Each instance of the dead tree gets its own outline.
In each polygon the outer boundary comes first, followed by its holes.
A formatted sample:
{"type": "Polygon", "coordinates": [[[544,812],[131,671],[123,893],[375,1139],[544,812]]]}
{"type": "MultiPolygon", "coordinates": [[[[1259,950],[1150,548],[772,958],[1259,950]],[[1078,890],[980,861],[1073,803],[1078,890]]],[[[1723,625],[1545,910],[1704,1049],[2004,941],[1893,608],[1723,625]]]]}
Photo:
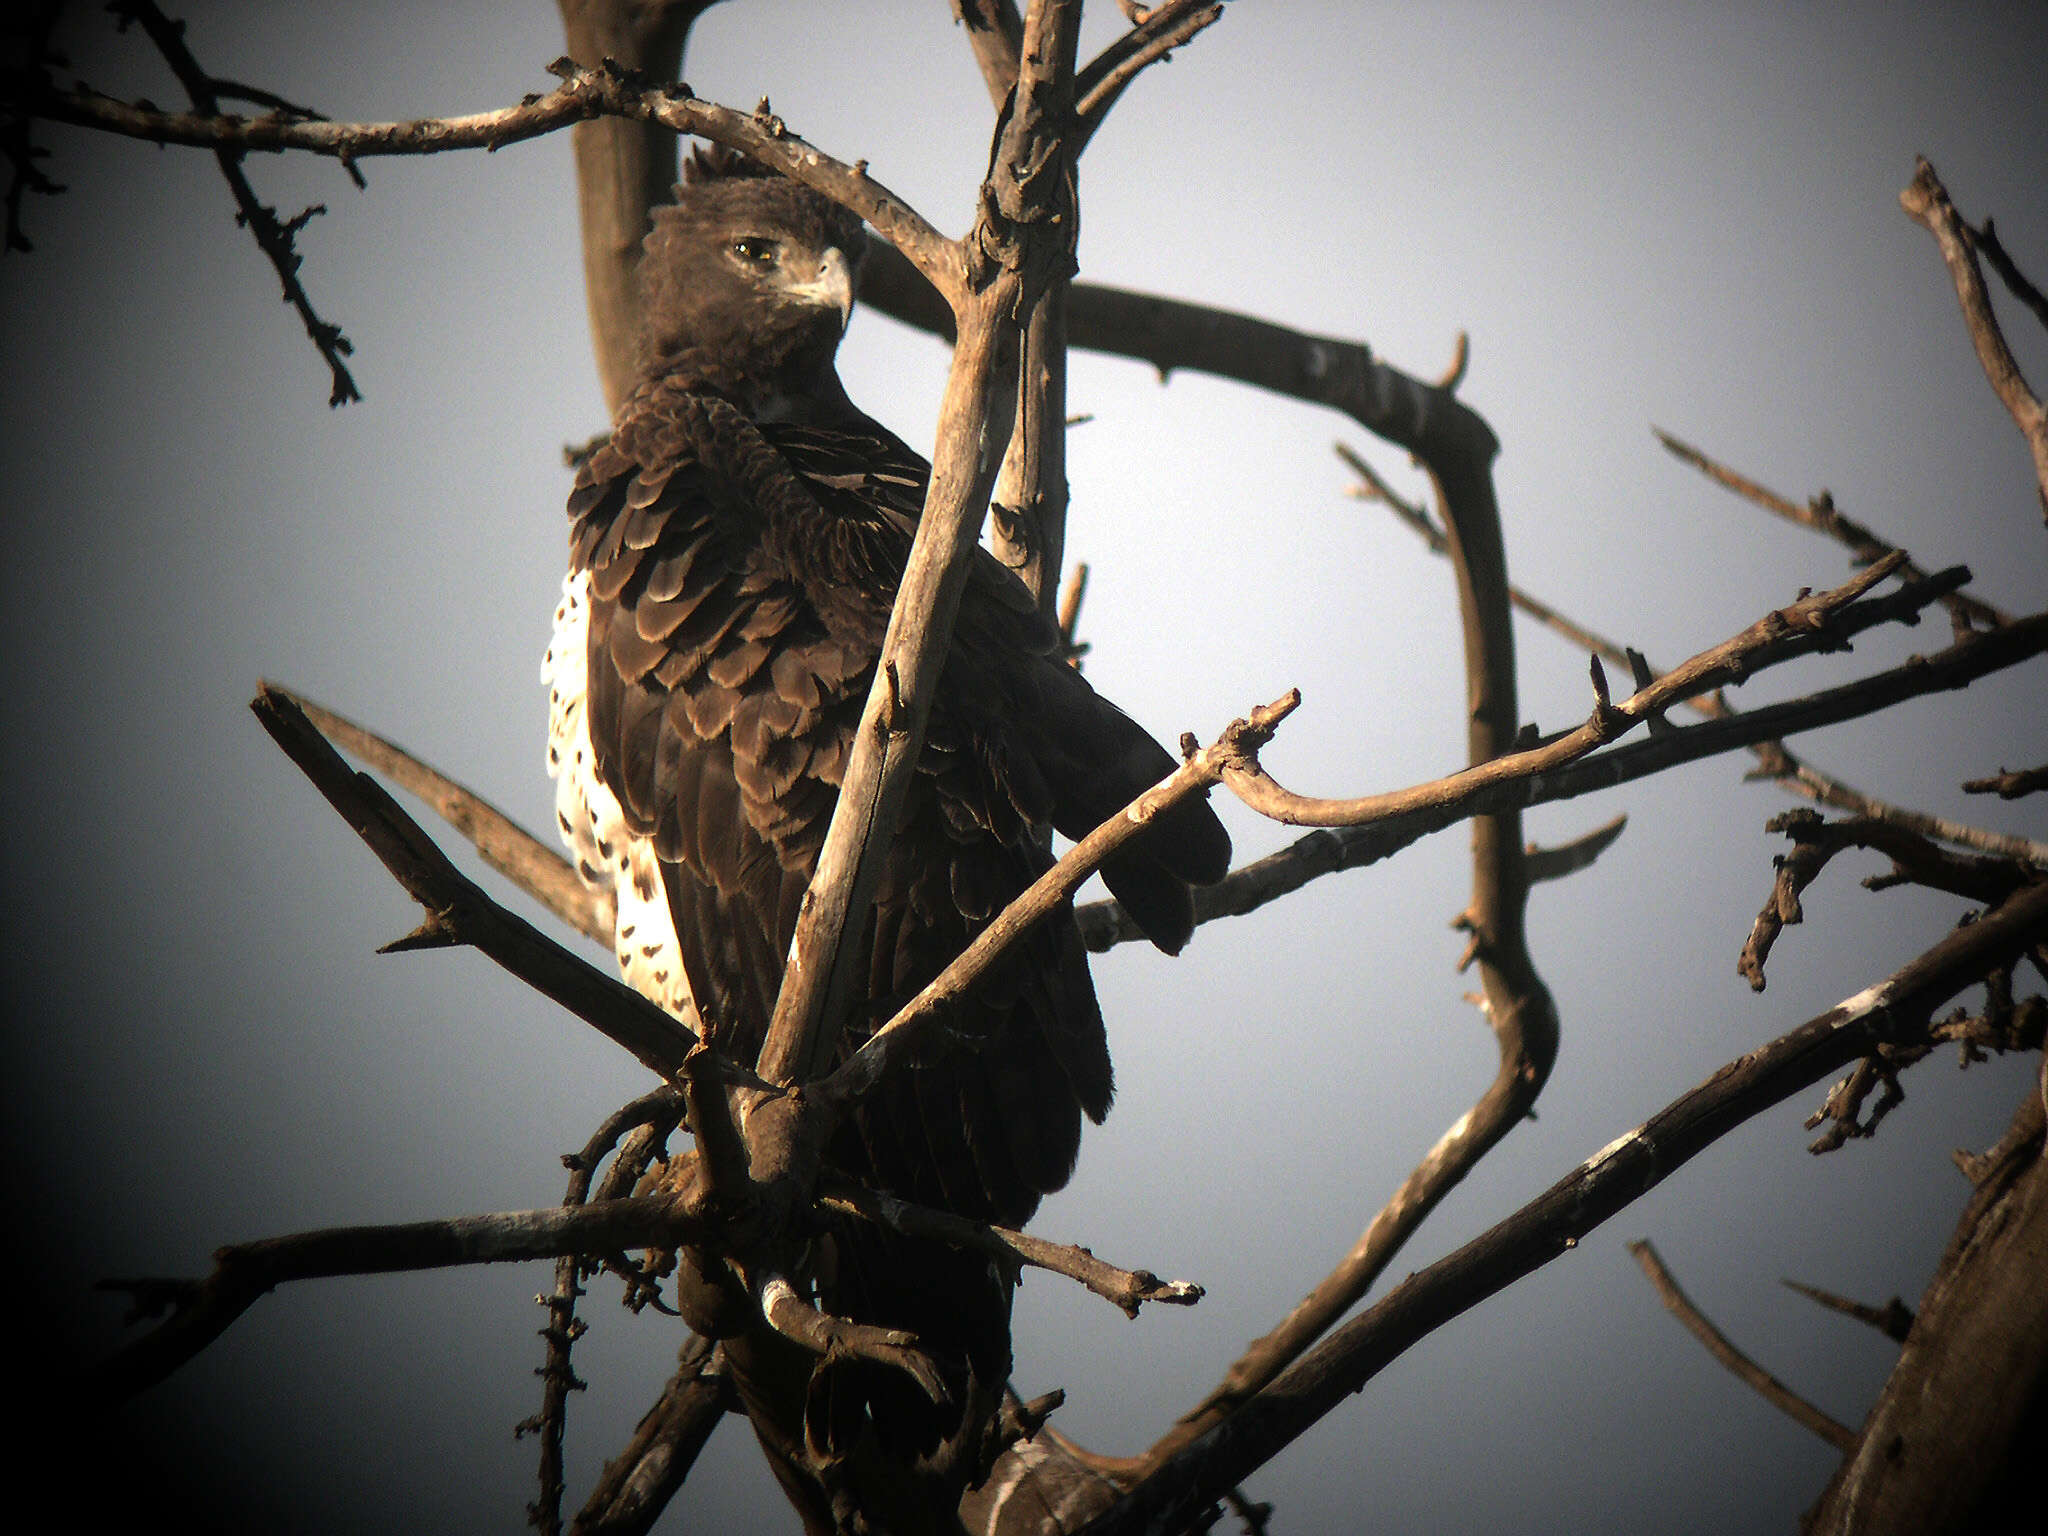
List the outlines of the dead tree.
{"type": "MultiPolygon", "coordinates": [[[[564,1425],[585,1279],[610,1268],[636,1305],[660,1300],[667,1272],[628,1253],[674,1254],[685,1286],[728,1292],[727,1258],[780,1281],[740,1292],[718,1330],[828,1362],[854,1356],[917,1373],[915,1340],[813,1309],[801,1284],[802,1213],[820,1206],[1065,1274],[1123,1308],[1197,1299],[1199,1286],[1105,1263],[1086,1250],[922,1210],[820,1177],[816,1152],[836,1110],[894,1071],[943,1002],[1165,804],[1219,786],[1275,822],[1318,829],[1207,893],[1203,921],[1245,913],[1331,873],[1384,860],[1431,833],[1471,824],[1472,894],[1459,919],[1499,1057],[1494,1079],[1421,1160],[1335,1268],[1139,1456],[1105,1457],[1060,1434],[1053,1400],[1010,1402],[993,1471],[960,1513],[977,1532],[1193,1530],[1227,1502],[1256,1527],[1240,1483],[1422,1337],[1551,1260],[1759,1111],[1844,1074],[1815,1117],[1824,1151],[1869,1135],[1900,1094],[1899,1074],[1947,1043],[1967,1053],[2040,1051],[2047,1007],[2020,967],[2048,967],[2048,846],[1891,806],[1792,756],[1784,738],[2033,663],[2048,644],[2048,614],[2008,615],[1970,594],[1964,569],[1924,569],[1823,502],[1800,509],[1673,439],[1667,445],[1735,490],[1848,543],[1863,569],[1831,591],[1804,592],[1668,670],[1588,633],[1509,584],[1486,422],[1459,398],[1465,354],[1435,382],[1403,374],[1359,344],[1071,279],[1076,161],[1137,75],[1216,21],[1220,5],[1127,7],[1131,28],[1085,65],[1076,54],[1079,4],[963,1],[958,9],[998,110],[990,163],[967,236],[952,241],[854,162],[814,149],[771,112],[706,103],[676,82],[697,6],[562,2],[568,45],[554,90],[472,118],[385,124],[338,123],[206,73],[165,16],[141,0],[120,7],[161,51],[192,100],[183,112],[67,87],[41,63],[9,75],[10,213],[38,185],[33,126],[47,120],[212,150],[332,376],[335,404],[353,396],[344,340],[297,284],[293,220],[264,209],[239,164],[253,150],[293,150],[341,160],[495,147],[570,127],[576,138],[587,298],[608,398],[622,390],[641,231],[674,176],[676,135],[693,133],[742,151],[859,212],[887,242],[862,295],[869,304],[953,341],[928,502],[869,710],[762,1059],[717,1061],[687,1027],[520,920],[469,878],[345,751],[423,798],[518,886],[609,948],[611,916],[547,846],[384,739],[276,687],[258,694],[258,717],[425,911],[421,927],[389,948],[475,947],[631,1053],[656,1080],[576,1152],[561,1207],[388,1227],[333,1229],[224,1248],[206,1278],[122,1282],[153,1326],[92,1374],[100,1392],[132,1394],[176,1369],[278,1284],[319,1276],[553,1257],[535,1524],[561,1529],[564,1425]],[[817,1041],[839,1025],[827,980],[887,832],[946,637],[948,602],[993,502],[992,543],[1063,620],[1065,350],[1072,345],[1214,374],[1337,410],[1424,466],[1441,516],[1407,504],[1360,458],[1365,490],[1413,523],[1453,565],[1464,638],[1467,766],[1396,793],[1315,798],[1282,788],[1258,758],[1299,697],[1285,693],[1186,747],[1184,767],[1084,840],[974,948],[838,1071],[819,1071],[817,1041]],[[1778,823],[1791,842],[1741,961],[1754,986],[1806,888],[1846,849],[1874,850],[1893,862],[1876,884],[1914,884],[1961,901],[1964,920],[1849,998],[1742,1057],[1589,1157],[1520,1211],[1353,1313],[1421,1224],[1537,1104],[1556,1056],[1560,1023],[1525,930],[1530,887],[1586,867],[1620,832],[1614,823],[1562,848],[1525,847],[1521,811],[1744,748],[1763,775],[1840,816],[1795,810],[1778,823]],[[1949,643],[1851,682],[1738,712],[1723,689],[1938,606],[1952,618],[1949,643]],[[1585,720],[1550,734],[1523,725],[1508,616],[1519,605],[1593,652],[1585,720]],[[633,1192],[680,1124],[694,1140],[668,1193],[633,1192]],[[255,118],[222,114],[235,98],[264,108],[255,118]]],[[[1858,1433],[1752,1367],[1751,1378],[1845,1455],[1812,1520],[1825,1531],[1952,1528],[2021,1475],[2019,1451],[2042,1426],[2048,1321],[2037,1292],[2044,1217],[2041,1096],[2027,1096],[2005,1141],[1968,1169],[1979,1191],[1915,1316],[1893,1382],[1858,1433]]],[[[573,1522],[583,1532],[647,1529],[734,1400],[709,1339],[684,1347],[678,1372],[573,1522]]],[[[1964,223],[1924,161],[1904,201],[1940,244],[1986,374],[2030,447],[2048,506],[2048,427],[1991,311],[1978,256],[2037,313],[2039,300],[1992,234],[1964,223]]],[[[814,1529],[880,1517],[888,1496],[854,1471],[851,1497],[797,1504],[814,1529]]],[[[1739,1359],[1644,1248],[1660,1290],[1729,1360],[1739,1359]]],[[[1085,911],[1090,944],[1106,949],[1134,935],[1108,905],[1085,911]]],[[[2038,785],[2039,770],[1999,771],[1985,788],[2016,795],[2038,785]]],[[[775,1415],[801,1421],[803,1371],[775,1415]]]]}

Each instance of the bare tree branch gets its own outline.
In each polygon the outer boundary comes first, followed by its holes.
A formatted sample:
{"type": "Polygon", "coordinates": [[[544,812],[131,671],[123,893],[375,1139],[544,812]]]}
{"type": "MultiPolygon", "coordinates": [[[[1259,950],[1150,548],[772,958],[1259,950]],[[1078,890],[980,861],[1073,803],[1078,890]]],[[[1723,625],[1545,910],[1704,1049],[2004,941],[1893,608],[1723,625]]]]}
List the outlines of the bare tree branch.
{"type": "Polygon", "coordinates": [[[1024,23],[1014,0],[951,0],[956,20],[964,27],[994,106],[1001,110],[1016,83],[1024,23]]]}
{"type": "Polygon", "coordinates": [[[488,802],[392,742],[288,688],[271,683],[274,692],[293,701],[330,741],[415,795],[474,846],[484,861],[573,927],[609,950],[613,941],[615,902],[609,891],[596,891],[580,879],[558,848],[545,845],[488,802]]]}
{"type": "Polygon", "coordinates": [[[1310,798],[1283,789],[1255,764],[1233,767],[1224,781],[1245,803],[1273,819],[1297,825],[1326,826],[1360,825],[1451,802],[1513,779],[1541,777],[1575,762],[1686,698],[1746,679],[1758,670],[1818,651],[1840,648],[1849,634],[1875,623],[1912,614],[1935,597],[1927,583],[1858,605],[1865,592],[1894,571],[1902,558],[1895,555],[1828,592],[1804,597],[1767,615],[1736,636],[1687,660],[1617,703],[1608,697],[1604,672],[1597,658],[1592,661],[1595,705],[1585,724],[1541,746],[1499,756],[1426,785],[1386,794],[1339,799],[1310,798]]]}
{"type": "Polygon", "coordinates": [[[1088,1248],[1053,1243],[1020,1231],[971,1220],[948,1212],[913,1204],[886,1193],[835,1182],[821,1192],[819,1205],[866,1219],[908,1236],[930,1239],[1059,1274],[1080,1283],[1135,1318],[1144,1302],[1192,1306],[1204,1296],[1204,1288],[1189,1281],[1165,1281],[1148,1270],[1123,1270],[1098,1259],[1088,1248]]]}
{"type": "MultiPolygon", "coordinates": [[[[1792,792],[1823,805],[1888,822],[1925,836],[1992,854],[2027,858],[2048,867],[2048,843],[1996,831],[1886,802],[1803,761],[1776,739],[1749,745],[1760,765],[1752,777],[1768,778],[1792,792]]],[[[1572,643],[1618,666],[1633,668],[1641,654],[1582,626],[1517,586],[1509,588],[1512,606],[1572,643]]],[[[1426,511],[1397,495],[1363,457],[1341,443],[1335,445],[1338,456],[1362,478],[1364,498],[1382,501],[1402,523],[1418,533],[1436,554],[1447,553],[1447,539],[1426,511]]],[[[1798,509],[1700,455],[1698,451],[1667,437],[1667,447],[1719,479],[1723,473],[1796,514],[1798,509]]],[[[1954,612],[1958,604],[1989,627],[2011,622],[2007,615],[1963,591],[1945,594],[1940,601],[1954,612]]],[[[1720,691],[1683,700],[1683,707],[1709,718],[1722,719],[1739,713],[1720,691]]],[[[1872,562],[1894,552],[1893,546],[1873,539],[1857,551],[1872,562]]],[[[1831,518],[1862,538],[1864,531],[1834,512],[1825,492],[1811,506],[1827,505],[1831,518]]],[[[1911,562],[1898,568],[1911,579],[1925,579],[1911,562]]],[[[1658,675],[1644,660],[1647,677],[1658,675]]]]}
{"type": "Polygon", "coordinates": [[[1076,91],[1082,143],[1091,138],[1131,80],[1150,64],[1170,59],[1171,50],[1183,45],[1222,16],[1223,5],[1212,0],[1167,0],[1150,8],[1131,29],[1109,45],[1078,75],[1076,91]]]}
{"type": "MultiPolygon", "coordinates": [[[[324,205],[315,205],[284,222],[256,196],[241,168],[241,152],[222,146],[215,155],[238,208],[237,218],[250,232],[280,278],[284,298],[298,314],[308,336],[331,371],[330,407],[338,407],[363,398],[342,359],[354,350],[339,326],[320,319],[297,275],[301,260],[295,249],[295,237],[312,217],[326,212],[324,205]]],[[[108,7],[125,24],[131,20],[141,26],[187,92],[196,113],[210,118],[219,114],[222,84],[201,68],[184,41],[185,23],[171,21],[149,0],[116,0],[108,7]]],[[[265,94],[274,121],[308,122],[306,112],[265,94]]],[[[235,95],[248,99],[254,94],[246,87],[229,87],[235,95]]],[[[351,175],[361,185],[360,174],[344,160],[351,175]]]]}
{"type": "Polygon", "coordinates": [[[1628,819],[1625,812],[1569,842],[1547,848],[1531,843],[1525,850],[1527,872],[1531,885],[1563,878],[1592,866],[1599,856],[1616,842],[1626,826],[1628,819]]]}
{"type": "MultiPolygon", "coordinates": [[[[1616,787],[1688,762],[1879,712],[1907,698],[1959,688],[2048,651],[2048,613],[2017,619],[2009,629],[1973,634],[1936,653],[1831,689],[1616,747],[1539,777],[1498,783],[1464,801],[1451,820],[1508,805],[1531,807],[1616,787]]],[[[1250,912],[1323,876],[1375,863],[1446,824],[1438,810],[1407,813],[1373,825],[1320,830],[1235,871],[1223,881],[1195,892],[1198,924],[1250,912]]],[[[1086,944],[1099,951],[1143,936],[1114,902],[1100,901],[1076,909],[1086,944]]],[[[1418,786],[1415,792],[1435,796],[1432,786],[1418,786]]]]}
{"type": "Polygon", "coordinates": [[[350,161],[390,155],[414,156],[468,149],[496,150],[604,116],[615,116],[713,140],[759,161],[858,213],[910,259],[944,295],[962,292],[963,278],[958,247],[867,174],[864,163],[849,165],[825,155],[789,131],[780,118],[732,109],[691,97],[681,85],[652,86],[615,65],[581,69],[565,58],[552,66],[564,84],[513,107],[449,118],[373,123],[308,122],[274,115],[251,119],[207,113],[175,114],[117,101],[82,88],[38,94],[16,105],[29,115],[161,143],[177,143],[232,153],[295,150],[350,161]]]}
{"type": "Polygon", "coordinates": [[[2003,246],[1991,217],[1986,217],[1981,226],[1971,231],[1973,245],[1991,266],[2014,297],[2029,308],[2044,327],[2048,329],[2048,296],[2022,273],[2003,246]]]}
{"type": "Polygon", "coordinates": [[[683,1348],[679,1366],[621,1454],[607,1464],[571,1527],[571,1536],[645,1536],[682,1483],[722,1416],[736,1406],[721,1357],[709,1340],[694,1336],[683,1348]]]}
{"type": "Polygon", "coordinates": [[[2006,800],[2018,799],[2048,787],[2048,764],[2027,770],[2009,771],[2002,768],[1995,776],[1966,781],[1962,786],[1965,792],[1974,794],[1993,793],[2006,800]]]}
{"type": "Polygon", "coordinates": [[[2000,1528],[2031,1501],[2040,1441],[2043,1372],[2048,1370],[2048,1291],[2040,1282],[2048,1267],[2048,1162],[2043,1159],[2043,1096],[2039,1082],[2029,1085],[2000,1144],[2000,1156],[1969,1201],[1918,1308],[1915,1324],[1854,1448],[1800,1526],[1815,1536],[1848,1536],[1852,1532],[1953,1533],[2000,1528]]]}
{"type": "Polygon", "coordinates": [[[1972,232],[1955,208],[1928,159],[1918,157],[1914,179],[1900,194],[1901,207],[1934,236],[1954,285],[1974,347],[1991,386],[2012,417],[2032,455],[2044,517],[2048,520],[2048,410],[2027,384],[1996,320],[1977,260],[1972,232]]]}
{"type": "Polygon", "coordinates": [[[469,944],[612,1039],[665,1079],[678,1070],[697,1036],[658,1005],[573,955],[506,910],[462,874],[374,780],[349,768],[289,695],[265,685],[250,706],[271,735],[428,914],[421,928],[396,944],[406,948],[469,944]]]}
{"type": "Polygon", "coordinates": [[[279,1284],[305,1279],[524,1261],[694,1239],[703,1226],[680,1197],[659,1194],[578,1207],[557,1207],[388,1226],[325,1229],[218,1249],[212,1273],[204,1281],[130,1280],[104,1282],[102,1287],[133,1294],[141,1317],[170,1309],[167,1320],[93,1369],[92,1385],[109,1398],[126,1398],[164,1378],[216,1338],[258,1299],[279,1284]]]}
{"type": "MultiPolygon", "coordinates": [[[[1784,519],[1831,538],[1845,546],[1859,565],[1868,565],[1897,552],[1897,547],[1839,510],[1825,489],[1803,506],[1759,484],[1660,428],[1652,427],[1653,434],[1669,452],[1723,487],[1784,519]]],[[[1957,592],[1944,598],[1944,605],[1961,620],[1991,628],[2011,621],[2009,616],[1997,607],[1969,593],[1957,592]]],[[[1927,573],[1910,559],[1899,568],[1902,579],[1923,578],[1927,573]]]]}
{"type": "Polygon", "coordinates": [[[1863,817],[1829,822],[1815,812],[1799,808],[1770,819],[1765,830],[1785,834],[1793,840],[1793,849],[1775,861],[1778,874],[1739,958],[1737,970],[1759,992],[1766,988],[1765,963],[1783,927],[1803,922],[1800,895],[1838,853],[1853,847],[1885,852],[1893,862],[1893,872],[1881,884],[1913,883],[1985,903],[2000,901],[2028,878],[2028,864],[2014,860],[1960,855],[1942,849],[1918,835],[1884,821],[1863,817]]]}
{"type": "Polygon", "coordinates": [[[1222,1423],[1189,1443],[1107,1513],[1085,1527],[1087,1536],[1124,1536],[1143,1531],[1178,1530],[1367,1382],[1417,1340],[1561,1254],[1737,1126],[1890,1039],[1909,1037],[1946,999],[2048,932],[2048,881],[2029,887],[1975,923],[1962,926],[1885,980],[1722,1069],[1639,1127],[1623,1135],[1507,1220],[1401,1283],[1367,1311],[1348,1321],[1222,1423]]]}
{"type": "Polygon", "coordinates": [[[1636,1240],[1627,1244],[1666,1308],[1699,1340],[1717,1361],[1779,1410],[1845,1453],[1855,1445],[1856,1433],[1795,1392],[1743,1353],[1690,1301],[1648,1240],[1636,1240]]]}
{"type": "Polygon", "coordinates": [[[987,969],[1037,922],[1067,902],[1074,891],[1122,847],[1144,832],[1158,816],[1256,762],[1255,753],[1299,702],[1299,694],[1293,692],[1231,723],[1212,746],[1189,754],[1182,766],[1084,837],[989,924],[962,953],[814,1090],[815,1099],[843,1107],[874,1088],[987,969]]]}
{"type": "Polygon", "coordinates": [[[1799,1281],[1784,1279],[1780,1283],[1824,1307],[1857,1319],[1880,1331],[1897,1342],[1903,1342],[1910,1331],[1914,1318],[1913,1311],[1896,1295],[1881,1309],[1799,1281]]]}

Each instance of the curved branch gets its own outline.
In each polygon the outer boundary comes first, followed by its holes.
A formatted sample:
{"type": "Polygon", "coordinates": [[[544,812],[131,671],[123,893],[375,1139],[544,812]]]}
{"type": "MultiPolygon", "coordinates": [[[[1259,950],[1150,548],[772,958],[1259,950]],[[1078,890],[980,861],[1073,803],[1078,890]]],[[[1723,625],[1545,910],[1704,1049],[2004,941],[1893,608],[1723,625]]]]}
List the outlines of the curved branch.
{"type": "Polygon", "coordinates": [[[794,134],[774,115],[743,112],[694,98],[683,85],[655,85],[609,62],[585,70],[566,58],[550,66],[564,84],[511,107],[453,117],[370,123],[308,121],[277,113],[255,118],[205,113],[176,114],[119,101],[82,88],[33,94],[18,104],[27,115],[165,144],[176,143],[231,153],[295,150],[349,162],[380,156],[414,156],[472,149],[496,150],[601,117],[619,117],[713,140],[767,165],[858,213],[913,262],[925,279],[945,294],[961,295],[964,280],[959,248],[866,172],[864,161],[850,165],[827,156],[794,134]]]}
{"type": "Polygon", "coordinates": [[[1180,1528],[1322,1418],[1416,1342],[1470,1308],[1577,1246],[1584,1237],[1739,1125],[1890,1040],[1911,1035],[1943,1002],[2048,933],[2048,882],[2033,885],[1975,923],[1960,927],[1893,975],[1733,1063],[1589,1159],[1529,1204],[1473,1241],[1403,1281],[1367,1311],[1336,1328],[1325,1340],[1222,1423],[1190,1441],[1113,1509],[1085,1528],[1087,1536],[1122,1536],[1180,1528]]]}
{"type": "MultiPolygon", "coordinates": [[[[1198,924],[1251,911],[1324,876],[1377,862],[1455,820],[1511,805],[1526,808],[1613,788],[1689,762],[1880,712],[1910,698],[1956,689],[2048,651],[2048,612],[2019,619],[2006,629],[1971,634],[1943,650],[1836,687],[1747,712],[1684,727],[1596,754],[1557,771],[1494,785],[1449,808],[1410,811],[1371,825],[1319,830],[1195,893],[1198,924]]],[[[1076,909],[1086,944],[1099,951],[1143,936],[1116,904],[1105,900],[1076,909]]]]}
{"type": "Polygon", "coordinates": [[[1689,1299],[1647,1239],[1626,1244],[1664,1305],[1716,1360],[1775,1407],[1841,1451],[1849,1451],[1857,1440],[1854,1432],[1783,1383],[1740,1350],[1689,1299]]]}
{"type": "Polygon", "coordinates": [[[2048,519],[2048,410],[2028,385],[2000,329],[1976,258],[1974,235],[1955,208],[1928,159],[1919,156],[1913,181],[1900,194],[1901,207],[1934,237],[1953,282],[1977,356],[1991,386],[2021,432],[2033,460],[2044,517],[2048,519]]]}

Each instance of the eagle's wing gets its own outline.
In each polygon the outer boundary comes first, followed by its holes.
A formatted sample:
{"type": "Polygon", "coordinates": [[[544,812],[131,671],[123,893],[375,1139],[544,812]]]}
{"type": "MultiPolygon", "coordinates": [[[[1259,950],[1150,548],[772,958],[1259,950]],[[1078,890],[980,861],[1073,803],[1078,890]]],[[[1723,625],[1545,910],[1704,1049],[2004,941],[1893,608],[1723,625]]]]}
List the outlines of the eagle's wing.
{"type": "MultiPolygon", "coordinates": [[[[599,776],[658,857],[691,991],[716,1038],[731,1053],[751,1060],[771,1012],[796,915],[836,799],[928,475],[922,460],[882,430],[780,430],[774,442],[723,400],[659,387],[643,392],[583,470],[571,499],[573,565],[588,574],[588,725],[599,776]]],[[[887,1189],[960,1212],[1018,1223],[1071,1172],[1083,1110],[1099,1119],[1111,1096],[1107,1044],[1071,918],[1042,924],[950,1021],[949,1038],[866,1107],[834,1156],[887,1189]]],[[[1036,612],[986,574],[963,605],[961,634],[868,923],[863,997],[873,1006],[849,1043],[934,976],[1046,865],[1031,826],[1051,813],[1052,792],[1021,727],[1042,661],[1036,612]]]]}

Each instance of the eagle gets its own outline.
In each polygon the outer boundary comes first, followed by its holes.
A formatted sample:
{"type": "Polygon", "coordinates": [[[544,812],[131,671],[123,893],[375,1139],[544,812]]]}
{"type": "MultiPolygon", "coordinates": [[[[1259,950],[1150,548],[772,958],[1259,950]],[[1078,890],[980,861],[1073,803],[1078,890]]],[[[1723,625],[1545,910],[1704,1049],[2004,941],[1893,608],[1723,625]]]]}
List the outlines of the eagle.
{"type": "MultiPolygon", "coordinates": [[[[751,1066],[765,1036],[803,897],[835,806],[930,477],[927,462],[849,400],[834,362],[853,304],[864,235],[858,219],[825,198],[734,154],[697,150],[645,241],[638,378],[605,439],[582,463],[568,502],[570,559],[545,665],[559,828],[585,881],[616,894],[616,958],[628,983],[678,1014],[694,1012],[713,1047],[751,1066]]],[[[1058,634],[1014,572],[977,550],[907,796],[860,940],[855,1006],[837,1048],[842,1059],[956,956],[1052,862],[1044,827],[1077,839],[1175,768],[1174,758],[1067,663],[1058,634]]],[[[883,1082],[840,1127],[826,1155],[834,1170],[899,1197],[982,1220],[1019,1226],[1073,1171],[1084,1117],[1099,1123],[1112,1102],[1112,1075],[1104,1028],[1072,909],[1062,908],[1009,953],[908,1068],[883,1082]]],[[[984,1409],[1007,1379],[1010,1277],[978,1258],[869,1231],[843,1231],[816,1280],[823,1305],[866,1322],[911,1329],[984,1409]]],[[[1102,870],[1109,888],[1156,946],[1176,953],[1195,926],[1191,887],[1223,877],[1231,845],[1213,811],[1199,799],[1175,808],[1102,870]]],[[[897,1402],[907,1427],[887,1422],[888,1383],[877,1383],[861,1411],[929,1461],[960,1425],[897,1402]]],[[[976,1450],[952,1445],[950,1466],[964,1467],[976,1450]]]]}

